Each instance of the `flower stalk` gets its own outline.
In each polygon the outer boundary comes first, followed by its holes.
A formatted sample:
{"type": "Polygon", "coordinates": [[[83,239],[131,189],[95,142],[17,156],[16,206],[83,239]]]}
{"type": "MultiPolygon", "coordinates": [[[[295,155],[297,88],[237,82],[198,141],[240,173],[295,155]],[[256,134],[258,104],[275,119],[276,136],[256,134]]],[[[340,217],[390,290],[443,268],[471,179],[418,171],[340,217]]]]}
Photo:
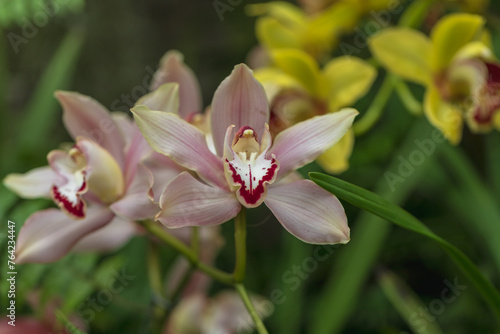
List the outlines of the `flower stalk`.
{"type": "Polygon", "coordinates": [[[242,209],[235,218],[235,244],[236,260],[235,267],[233,275],[234,282],[238,283],[242,283],[244,280],[246,268],[246,209],[242,207],[242,209]]]}
{"type": "Polygon", "coordinates": [[[235,287],[241,298],[245,306],[253,320],[255,324],[258,333],[261,334],[268,334],[268,332],[259,316],[256,311],[249,297],[243,284],[235,284],[235,287]]]}

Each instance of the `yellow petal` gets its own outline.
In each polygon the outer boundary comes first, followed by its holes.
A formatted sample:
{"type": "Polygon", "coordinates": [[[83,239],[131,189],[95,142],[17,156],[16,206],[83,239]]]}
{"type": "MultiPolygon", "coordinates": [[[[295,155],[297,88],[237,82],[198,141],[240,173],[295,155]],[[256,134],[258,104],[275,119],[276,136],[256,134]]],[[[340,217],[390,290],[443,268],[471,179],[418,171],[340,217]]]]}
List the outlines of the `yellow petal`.
{"type": "Polygon", "coordinates": [[[280,21],[281,23],[291,25],[305,25],[305,17],[304,12],[299,9],[298,7],[286,2],[280,1],[276,1],[274,2],[255,4],[249,5],[245,8],[247,15],[254,16],[258,16],[267,15],[276,19],[280,21]]]}
{"type": "Polygon", "coordinates": [[[317,161],[323,169],[329,173],[337,174],[343,172],[349,168],[349,159],[351,155],[353,149],[354,143],[354,133],[351,128],[335,145],[326,151],[319,157],[318,156],[317,161]]]}
{"type": "Polygon", "coordinates": [[[424,100],[424,107],[425,113],[431,124],[438,128],[450,142],[450,143],[455,145],[460,142],[462,135],[463,120],[459,111],[450,104],[443,100],[440,95],[438,90],[434,86],[430,86],[426,92],[424,100]]]}
{"type": "Polygon", "coordinates": [[[299,33],[291,27],[282,24],[281,22],[274,18],[268,17],[262,17],[257,20],[256,25],[256,35],[260,43],[268,49],[281,48],[302,48],[302,43],[299,33]]]}
{"type": "Polygon", "coordinates": [[[474,41],[467,44],[458,51],[453,59],[454,60],[476,58],[480,58],[487,61],[495,61],[495,56],[490,48],[481,41],[474,41]]]}
{"type": "Polygon", "coordinates": [[[303,89],[301,83],[291,76],[285,73],[281,70],[277,68],[265,67],[266,68],[261,68],[254,71],[254,76],[263,86],[266,92],[269,102],[283,89],[295,88],[298,89],[303,89]]]}
{"type": "Polygon", "coordinates": [[[369,64],[365,61],[355,57],[343,56],[331,60],[324,68],[323,73],[328,83],[328,94],[330,110],[335,111],[342,107],[351,106],[354,102],[365,94],[370,88],[376,76],[377,72],[374,67],[369,64]]]}
{"type": "Polygon", "coordinates": [[[484,24],[484,20],[481,16],[469,14],[462,13],[458,14],[450,14],[439,21],[434,28],[431,35],[433,49],[432,62],[433,69],[437,71],[446,67],[458,51],[468,43],[472,41],[474,38],[479,37],[480,30],[484,24]]]}
{"type": "Polygon", "coordinates": [[[500,130],[500,111],[497,111],[493,116],[493,122],[495,127],[499,132],[500,130]]]}
{"type": "Polygon", "coordinates": [[[430,83],[431,79],[430,59],[431,53],[431,44],[428,38],[423,34],[415,30],[404,28],[387,28],[369,39],[369,45],[372,52],[377,59],[390,71],[404,78],[424,85],[430,83]]]}
{"type": "Polygon", "coordinates": [[[313,95],[317,94],[318,90],[318,84],[320,77],[319,69],[315,60],[306,53],[296,49],[280,49],[271,51],[271,57],[276,65],[286,73],[294,78],[298,81],[305,87],[307,91],[313,95]]]}

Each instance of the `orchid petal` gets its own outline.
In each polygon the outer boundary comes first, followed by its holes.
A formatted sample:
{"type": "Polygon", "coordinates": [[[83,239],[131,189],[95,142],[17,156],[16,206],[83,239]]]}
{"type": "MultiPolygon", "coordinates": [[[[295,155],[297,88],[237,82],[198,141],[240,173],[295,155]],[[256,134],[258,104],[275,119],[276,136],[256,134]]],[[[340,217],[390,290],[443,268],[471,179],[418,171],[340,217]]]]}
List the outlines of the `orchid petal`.
{"type": "Polygon", "coordinates": [[[144,137],[135,123],[134,122],[131,136],[132,134],[132,139],[126,149],[125,165],[124,170],[125,179],[126,187],[128,187],[132,181],[135,175],[138,165],[154,153],[152,149],[149,145],[144,137]]]}
{"type": "MultiPolygon", "coordinates": [[[[167,83],[160,86],[152,92],[140,98],[134,105],[146,105],[149,109],[154,110],[176,113],[177,114],[179,110],[179,83],[167,83]]],[[[187,115],[183,117],[184,119],[187,115]]]]}
{"type": "Polygon", "coordinates": [[[29,199],[41,197],[50,198],[50,190],[57,178],[56,174],[54,172],[49,166],[36,168],[24,174],[8,174],[3,181],[3,184],[12,191],[21,197],[29,199]]]}
{"type": "Polygon", "coordinates": [[[308,54],[298,49],[277,49],[271,51],[271,56],[277,67],[283,70],[284,72],[298,80],[310,94],[314,95],[324,88],[319,86],[320,78],[319,68],[316,61],[308,54]]]}
{"type": "MultiPolygon", "coordinates": [[[[180,117],[186,119],[191,113],[198,113],[202,111],[202,99],[200,87],[197,79],[192,70],[184,64],[183,55],[177,51],[173,50],[168,52],[161,58],[159,70],[155,73],[150,90],[155,90],[165,83],[178,83],[179,87],[179,107],[178,112],[180,117]]],[[[151,107],[150,108],[154,110],[162,110],[151,107]]]]}
{"type": "Polygon", "coordinates": [[[240,204],[231,192],[225,191],[217,187],[212,187],[202,183],[186,172],[183,172],[172,181],[165,189],[160,199],[160,204],[161,210],[156,217],[161,223],[170,228],[177,228],[187,226],[208,226],[221,224],[229,220],[237,215],[241,208],[240,204]]]}
{"type": "Polygon", "coordinates": [[[443,100],[439,92],[436,87],[432,86],[426,91],[424,99],[424,111],[431,124],[438,128],[450,142],[455,145],[460,142],[462,135],[463,120],[458,110],[450,104],[443,100]]]}
{"type": "Polygon", "coordinates": [[[77,241],[108,223],[113,218],[113,213],[104,207],[98,206],[90,206],[87,211],[86,218],[79,220],[73,220],[58,209],[49,209],[37,212],[30,216],[20,230],[16,247],[16,263],[43,263],[55,261],[67,254],[77,241]]]}
{"type": "Polygon", "coordinates": [[[123,112],[119,111],[115,111],[110,114],[113,120],[117,126],[125,144],[125,147],[129,145],[132,139],[133,134],[133,130],[135,126],[133,119],[127,114],[123,112]]]}
{"type": "Polygon", "coordinates": [[[115,250],[127,242],[131,238],[138,233],[137,225],[132,221],[115,216],[109,223],[85,236],[77,242],[72,250],[80,252],[106,252],[115,250]]]}
{"type": "Polygon", "coordinates": [[[361,97],[367,93],[377,75],[375,68],[365,61],[355,57],[343,56],[334,59],[327,63],[323,72],[329,86],[328,93],[329,106],[331,111],[336,111],[342,107],[350,106],[361,97]]]}
{"type": "Polygon", "coordinates": [[[454,56],[459,50],[476,37],[480,37],[479,33],[485,22],[482,16],[463,13],[453,14],[448,15],[439,21],[433,29],[431,35],[433,49],[432,64],[435,71],[443,69],[448,65],[454,56]]]}
{"type": "Polygon", "coordinates": [[[54,94],[62,106],[63,110],[63,123],[74,140],[79,136],[84,136],[96,142],[111,153],[120,166],[123,166],[123,151],[125,144],[119,128],[114,121],[107,109],[95,100],[87,96],[71,92],[58,91],[54,94]]]}
{"type": "Polygon", "coordinates": [[[85,156],[87,164],[87,171],[86,169],[88,187],[90,191],[97,196],[105,203],[112,203],[123,194],[125,188],[123,172],[114,157],[106,150],[96,143],[84,137],[77,138],[76,146],[85,156]]]}
{"type": "Polygon", "coordinates": [[[153,175],[154,180],[152,189],[154,196],[154,202],[159,202],[159,198],[167,184],[171,181],[185,169],[180,166],[174,162],[168,157],[164,155],[157,152],[152,152],[154,153],[143,162],[153,175]]]}
{"type": "Polygon", "coordinates": [[[431,82],[432,78],[431,63],[431,57],[432,47],[431,42],[427,36],[420,32],[409,28],[386,28],[381,31],[369,39],[369,43],[370,49],[374,56],[389,70],[405,79],[410,80],[425,85],[431,82]]]}
{"type": "Polygon", "coordinates": [[[300,36],[297,32],[298,27],[288,26],[276,19],[271,17],[262,17],[257,19],[255,27],[256,31],[255,32],[260,43],[265,47],[269,49],[286,48],[295,48],[299,49],[302,48],[302,42],[300,36]]]}
{"type": "Polygon", "coordinates": [[[349,168],[349,159],[351,155],[353,149],[354,143],[354,133],[351,128],[337,143],[317,158],[317,162],[320,164],[323,169],[329,173],[337,174],[343,172],[349,168]]]}
{"type": "Polygon", "coordinates": [[[302,241],[313,244],[328,244],[347,243],[349,240],[349,228],[347,224],[347,219],[343,207],[336,197],[309,180],[301,180],[289,184],[270,187],[265,202],[280,222],[289,232],[302,241]]]}
{"type": "Polygon", "coordinates": [[[358,113],[355,109],[347,108],[334,113],[314,117],[306,121],[301,122],[283,131],[278,134],[270,151],[276,158],[280,165],[279,176],[281,177],[285,176],[290,172],[314,160],[324,152],[331,147],[345,135],[351,126],[354,118],[358,113]]]}
{"type": "MultiPolygon", "coordinates": [[[[235,152],[230,143],[233,126],[229,127],[226,133],[226,142],[224,150],[225,166],[226,177],[241,204],[248,208],[257,207],[263,202],[267,192],[267,186],[275,181],[279,167],[279,163],[275,159],[274,154],[269,160],[267,157],[267,152],[271,144],[271,136],[266,123],[266,129],[262,139],[260,152],[256,152],[250,153],[248,145],[244,146],[242,152],[235,152]]],[[[240,138],[237,143],[239,143],[244,140],[249,141],[258,147],[258,143],[253,137],[249,138],[245,138],[245,132],[250,130],[254,137],[255,133],[248,127],[244,127],[236,134],[236,138],[240,138]]]]}
{"type": "Polygon", "coordinates": [[[169,157],[180,165],[197,172],[200,177],[207,182],[222,188],[227,188],[222,160],[218,157],[211,153],[207,146],[204,134],[198,129],[192,125],[181,119],[175,114],[158,111],[152,111],[144,106],[137,106],[132,109],[137,125],[152,148],[156,151],[169,157]]]}
{"type": "Polygon", "coordinates": [[[251,70],[244,64],[236,65],[230,76],[224,79],[215,92],[211,107],[211,126],[214,143],[217,152],[221,157],[223,153],[225,131],[231,125],[235,125],[238,129],[244,126],[251,126],[255,131],[260,139],[264,132],[264,124],[269,122],[269,109],[266,94],[261,84],[254,78],[251,70]]]}
{"type": "Polygon", "coordinates": [[[68,152],[58,150],[54,150],[48,153],[47,159],[56,177],[50,191],[51,196],[56,204],[67,214],[76,219],[85,218],[86,204],[82,197],[83,194],[87,192],[88,188],[87,175],[87,167],[85,159],[81,151],[77,148],[73,148],[68,152]]]}
{"type": "Polygon", "coordinates": [[[113,212],[122,217],[133,220],[137,220],[152,219],[159,210],[159,207],[152,201],[154,200],[152,191],[153,179],[152,173],[142,164],[140,164],[132,182],[128,188],[125,196],[118,201],[112,204],[110,208],[113,212]]]}

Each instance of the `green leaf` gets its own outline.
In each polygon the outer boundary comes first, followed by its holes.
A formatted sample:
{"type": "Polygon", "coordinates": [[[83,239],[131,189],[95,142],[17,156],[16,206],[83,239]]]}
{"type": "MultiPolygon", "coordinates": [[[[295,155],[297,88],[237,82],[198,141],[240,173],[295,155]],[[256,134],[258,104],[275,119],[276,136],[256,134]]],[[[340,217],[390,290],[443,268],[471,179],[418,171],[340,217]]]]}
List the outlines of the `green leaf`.
{"type": "Polygon", "coordinates": [[[388,220],[401,227],[427,237],[439,243],[451,258],[472,282],[485,299],[490,305],[495,314],[500,318],[500,295],[498,291],[483,275],[471,260],[457,248],[442,238],[433,233],[429,228],[408,212],[394,204],[371,192],[357,186],[334,177],[319,173],[310,173],[310,178],[317,184],[338,197],[347,201],[354,205],[359,207],[378,216],[388,220]]]}
{"type": "MultiPolygon", "coordinates": [[[[312,308],[313,315],[311,333],[320,334],[331,334],[340,333],[349,316],[362,296],[362,289],[368,278],[389,233],[392,225],[383,219],[365,212],[361,212],[360,216],[352,226],[351,234],[352,238],[348,247],[342,247],[335,257],[336,262],[331,271],[330,277],[321,292],[321,296],[312,308]]],[[[395,203],[402,204],[420,181],[428,175],[428,168],[433,159],[432,155],[424,161],[422,165],[400,183],[390,184],[387,180],[387,173],[379,177],[374,190],[383,197],[395,203]]],[[[399,157],[406,157],[415,150],[415,139],[429,138],[434,130],[425,119],[419,119],[414,124],[401,145],[394,153],[387,171],[397,171],[401,163],[399,157]]]]}
{"type": "Polygon", "coordinates": [[[401,316],[401,317],[413,331],[414,333],[433,334],[441,334],[443,333],[436,322],[427,322],[425,327],[411,320],[413,315],[419,314],[429,319],[433,316],[429,315],[428,309],[415,293],[411,289],[408,285],[392,272],[387,270],[381,270],[378,274],[378,281],[382,290],[391,303],[401,316]]]}
{"type": "Polygon", "coordinates": [[[60,118],[57,114],[59,110],[57,102],[53,95],[56,90],[60,89],[64,89],[68,87],[84,40],[84,36],[81,30],[73,30],[68,32],[51,61],[48,65],[38,83],[34,94],[24,112],[26,118],[19,128],[19,145],[20,149],[26,149],[32,151],[45,143],[39,139],[45,137],[45,134],[49,133],[54,120],[60,118]]]}

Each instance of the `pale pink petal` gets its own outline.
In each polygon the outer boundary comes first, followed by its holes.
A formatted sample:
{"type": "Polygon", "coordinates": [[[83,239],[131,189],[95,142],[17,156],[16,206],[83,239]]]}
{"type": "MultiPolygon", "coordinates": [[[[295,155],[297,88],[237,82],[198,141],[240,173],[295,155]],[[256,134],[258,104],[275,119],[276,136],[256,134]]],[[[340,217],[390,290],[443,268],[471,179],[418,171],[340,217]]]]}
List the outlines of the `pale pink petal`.
{"type": "Polygon", "coordinates": [[[36,168],[24,174],[8,174],[3,181],[3,184],[12,191],[21,197],[29,199],[41,197],[45,197],[50,198],[50,190],[57,178],[56,174],[54,172],[49,166],[36,168]]]}
{"type": "Polygon", "coordinates": [[[137,220],[152,219],[158,213],[159,209],[158,205],[153,202],[154,198],[152,193],[153,177],[152,173],[141,163],[138,167],[137,172],[124,197],[110,206],[110,209],[118,215],[131,220],[137,220]]]}
{"type": "Polygon", "coordinates": [[[16,317],[14,323],[15,327],[8,323],[11,321],[8,317],[4,315],[2,320],[0,320],[0,333],[5,334],[44,334],[53,333],[53,328],[47,324],[35,318],[31,318],[24,316],[16,317]]]}
{"type": "Polygon", "coordinates": [[[160,204],[161,210],[156,217],[161,223],[170,228],[177,228],[187,226],[208,226],[221,224],[229,220],[237,215],[241,208],[241,204],[238,202],[233,193],[221,189],[221,188],[209,186],[200,182],[187,172],[183,172],[172,181],[165,189],[160,199],[160,204]]]}
{"type": "Polygon", "coordinates": [[[317,158],[321,154],[340,140],[349,129],[355,117],[359,113],[354,109],[347,108],[340,111],[325,115],[317,116],[305,121],[299,123],[279,133],[276,137],[270,152],[275,155],[277,160],[280,164],[279,177],[283,177],[296,169],[301,167],[317,158]]]}
{"type": "Polygon", "coordinates": [[[160,63],[160,67],[154,76],[151,87],[151,90],[155,90],[163,84],[174,82],[179,84],[179,115],[185,120],[189,114],[202,112],[202,100],[200,87],[197,79],[192,70],[184,64],[183,55],[177,51],[173,50],[166,53],[163,57],[160,63]]]}
{"type": "Polygon", "coordinates": [[[125,146],[129,145],[132,139],[133,134],[133,130],[135,126],[135,123],[131,117],[127,113],[119,111],[115,111],[110,113],[113,120],[117,126],[125,144],[125,146]]]}
{"type": "Polygon", "coordinates": [[[80,220],[74,220],[69,217],[58,209],[49,209],[37,212],[30,216],[20,230],[16,246],[16,263],[43,263],[55,261],[67,254],[75,244],[79,240],[90,233],[108,223],[113,218],[113,214],[108,208],[95,205],[89,207],[85,218],[80,220]]]}
{"type": "Polygon", "coordinates": [[[211,106],[211,126],[214,143],[217,153],[221,156],[223,155],[224,138],[227,128],[231,125],[235,125],[238,130],[244,126],[249,126],[255,130],[260,139],[264,132],[264,125],[269,122],[269,109],[266,94],[261,84],[254,78],[251,70],[245,64],[240,64],[235,67],[230,76],[223,80],[215,92],[211,106]]]}
{"type": "Polygon", "coordinates": [[[335,196],[325,190],[309,180],[301,180],[289,184],[270,186],[264,202],[271,210],[283,226],[292,234],[302,241],[312,244],[328,244],[347,243],[350,239],[350,232],[347,222],[347,218],[341,204],[335,196]]]}
{"type": "Polygon", "coordinates": [[[149,109],[154,110],[176,113],[177,115],[179,108],[179,84],[175,83],[167,83],[160,86],[150,93],[140,98],[134,105],[146,105],[149,109]]]}
{"type": "Polygon", "coordinates": [[[132,181],[137,170],[137,166],[141,163],[147,158],[155,152],[152,149],[149,145],[144,137],[135,123],[134,122],[131,136],[132,134],[132,138],[129,145],[127,145],[126,152],[124,172],[125,178],[125,182],[127,188],[132,181]]]}
{"type": "Polygon", "coordinates": [[[80,239],[76,244],[72,250],[85,252],[92,251],[103,252],[112,251],[119,248],[135,235],[138,234],[139,229],[133,221],[128,220],[115,216],[111,221],[111,222],[80,239]]]}
{"type": "Polygon", "coordinates": [[[120,129],[116,124],[107,109],[95,100],[87,96],[72,92],[59,91],[54,94],[59,101],[63,109],[63,121],[67,130],[74,140],[79,136],[88,138],[96,142],[111,153],[120,166],[123,166],[124,160],[124,151],[125,144],[120,129]]]}
{"type": "Polygon", "coordinates": [[[198,129],[180,118],[175,114],[158,111],[152,111],[144,106],[137,106],[132,109],[136,122],[144,136],[153,149],[158,152],[166,155],[180,165],[197,172],[202,179],[221,188],[227,188],[227,183],[225,178],[222,160],[211,152],[206,143],[205,135],[198,129]]]}
{"type": "Polygon", "coordinates": [[[143,162],[151,172],[154,180],[152,189],[154,196],[154,201],[159,202],[160,197],[167,184],[183,171],[185,171],[185,169],[174,162],[168,157],[164,155],[157,152],[152,152],[154,153],[143,162]]]}
{"type": "Polygon", "coordinates": [[[179,334],[198,333],[202,333],[201,318],[208,302],[208,300],[206,296],[202,294],[198,294],[182,299],[172,312],[165,323],[162,334],[179,334]]]}
{"type": "MultiPolygon", "coordinates": [[[[240,296],[234,291],[226,290],[221,292],[214,298],[210,301],[209,305],[205,308],[202,320],[202,327],[206,333],[225,333],[229,334],[246,333],[251,333],[254,327],[254,323],[243,303],[240,296]]],[[[249,297],[258,315],[262,319],[268,317],[274,309],[273,303],[263,297],[249,293],[249,297]]]]}

